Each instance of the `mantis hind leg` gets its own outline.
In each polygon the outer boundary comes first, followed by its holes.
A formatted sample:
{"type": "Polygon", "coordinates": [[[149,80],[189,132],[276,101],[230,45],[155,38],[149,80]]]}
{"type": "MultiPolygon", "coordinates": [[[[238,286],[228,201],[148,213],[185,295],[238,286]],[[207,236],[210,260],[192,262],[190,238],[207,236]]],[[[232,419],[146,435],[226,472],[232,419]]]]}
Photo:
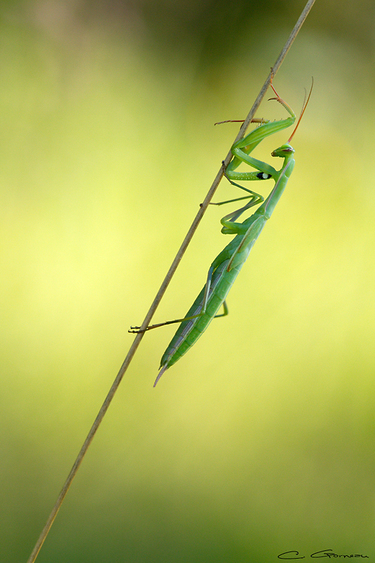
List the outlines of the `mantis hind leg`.
{"type": "MultiPolygon", "coordinates": [[[[207,303],[210,292],[211,285],[214,268],[211,266],[209,270],[206,283],[203,294],[203,298],[201,303],[200,310],[198,313],[191,315],[188,314],[186,317],[163,322],[151,325],[142,330],[140,326],[131,326],[128,332],[131,333],[136,333],[145,332],[153,329],[172,324],[181,323],[187,321],[193,320],[202,316],[205,312],[207,307],[207,303]]],[[[223,303],[223,313],[219,314],[214,317],[215,318],[226,316],[229,314],[228,308],[225,300],[223,303]]]]}
{"type": "Polygon", "coordinates": [[[225,299],[222,305],[223,305],[223,313],[215,315],[214,318],[217,318],[227,316],[229,314],[229,310],[226,302],[225,299]]]}
{"type": "MultiPolygon", "coordinates": [[[[176,323],[183,323],[181,322],[192,320],[199,317],[203,315],[205,311],[202,310],[201,312],[195,315],[163,322],[148,326],[142,332],[140,326],[131,326],[128,332],[131,333],[137,333],[149,331],[149,330],[176,323]]],[[[229,314],[229,310],[225,300],[222,305],[223,305],[223,313],[215,315],[214,318],[218,318],[226,316],[229,314]]]]}
{"type": "Polygon", "coordinates": [[[149,331],[149,330],[172,324],[181,323],[185,321],[187,321],[192,320],[201,316],[204,312],[205,311],[201,311],[201,312],[195,315],[189,316],[183,318],[166,321],[164,322],[151,325],[142,330],[140,326],[131,326],[129,330],[127,331],[130,333],[139,333],[149,331]]]}
{"type": "Polygon", "coordinates": [[[211,266],[208,272],[207,280],[204,289],[201,304],[197,309],[199,312],[192,311],[194,305],[189,311],[186,317],[172,320],[157,324],[151,325],[142,330],[139,326],[131,326],[128,332],[132,333],[136,333],[145,332],[152,329],[172,324],[181,323],[185,321],[193,320],[203,315],[206,310],[208,297],[209,295],[211,284],[213,272],[213,267],[211,266]],[[190,311],[194,312],[196,314],[189,315],[190,311]]]}

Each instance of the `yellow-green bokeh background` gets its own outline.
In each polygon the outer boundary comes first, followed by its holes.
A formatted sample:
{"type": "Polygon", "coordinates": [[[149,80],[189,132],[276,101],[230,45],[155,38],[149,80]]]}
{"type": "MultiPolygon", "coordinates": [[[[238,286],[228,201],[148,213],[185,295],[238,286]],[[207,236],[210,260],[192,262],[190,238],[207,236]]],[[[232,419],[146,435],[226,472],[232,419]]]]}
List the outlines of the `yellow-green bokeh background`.
{"type": "MultiPolygon", "coordinates": [[[[374,142],[374,4],[368,1],[319,0],[274,82],[283,97],[298,111],[313,74],[316,88],[295,140],[297,165],[283,197],[229,296],[230,317],[213,323],[199,343],[152,388],[161,355],[175,330],[171,327],[150,333],[143,341],[38,558],[38,562],[272,562],[281,551],[298,550],[304,555],[330,547],[335,553],[375,555],[374,239],[375,235],[374,142]]],[[[184,235],[235,136],[237,125],[212,126],[218,120],[245,117],[303,6],[304,1],[113,1],[105,2],[32,0],[0,3],[1,267],[1,563],[26,561],[78,451],[132,341],[128,326],[141,322],[184,235]]],[[[228,240],[219,233],[223,208],[210,208],[154,319],[163,320],[183,315],[203,284],[210,262],[228,240]]],[[[283,132],[262,143],[257,154],[263,161],[287,137],[283,132]]],[[[277,119],[286,115],[277,104],[265,102],[258,115],[277,119]]],[[[237,196],[224,181],[215,199],[237,196]]]]}

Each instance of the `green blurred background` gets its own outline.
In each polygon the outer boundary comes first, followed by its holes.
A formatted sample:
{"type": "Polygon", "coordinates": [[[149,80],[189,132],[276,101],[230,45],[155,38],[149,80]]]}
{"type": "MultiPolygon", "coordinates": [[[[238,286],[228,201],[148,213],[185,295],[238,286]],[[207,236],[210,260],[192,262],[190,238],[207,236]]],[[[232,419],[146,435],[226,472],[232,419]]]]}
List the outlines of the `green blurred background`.
{"type": "MultiPolygon", "coordinates": [[[[38,562],[270,562],[282,552],[296,549],[304,556],[327,548],[338,554],[360,553],[375,558],[375,538],[374,245],[375,232],[374,151],[374,2],[318,1],[276,78],[275,87],[298,113],[313,75],[316,87],[296,138],[296,168],[283,197],[229,296],[230,317],[214,322],[196,346],[152,388],[161,356],[174,331],[174,326],[150,333],[143,341],[38,558],[38,562]]],[[[297,0],[192,0],[28,1],[0,2],[1,274],[1,563],[26,561],[85,437],[131,343],[128,327],[141,322],[238,129],[237,125],[212,126],[216,121],[245,117],[305,3],[297,0]]],[[[229,239],[219,233],[223,209],[210,207],[154,319],[160,321],[183,315],[203,285],[210,262],[229,239]]],[[[270,162],[270,152],[287,139],[285,131],[261,143],[256,156],[270,162]]],[[[264,101],[257,115],[274,119],[286,116],[282,107],[264,101]]],[[[216,201],[238,195],[226,182],[221,182],[216,201]]]]}

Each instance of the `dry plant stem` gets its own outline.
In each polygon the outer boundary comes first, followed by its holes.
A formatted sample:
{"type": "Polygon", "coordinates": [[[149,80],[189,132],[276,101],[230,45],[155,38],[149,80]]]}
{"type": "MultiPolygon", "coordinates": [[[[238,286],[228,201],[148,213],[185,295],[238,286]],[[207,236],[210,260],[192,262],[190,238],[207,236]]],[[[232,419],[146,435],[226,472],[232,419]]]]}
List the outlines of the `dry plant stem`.
{"type": "MultiPolygon", "coordinates": [[[[34,563],[74,478],[85,455],[99,427],[129,365],[145,333],[141,332],[136,335],[127,355],[94,422],[63,486],[61,491],[27,563],[34,563]]],[[[225,170],[231,159],[232,155],[229,151],[206,196],[163,282],[141,326],[141,330],[148,326],[188,246],[216,190],[225,170]]],[[[313,5],[315,0],[308,1],[289,37],[266,80],[239,132],[232,144],[244,136],[247,128],[265,95],[270,83],[271,77],[275,76],[293,42],[313,5]]]]}

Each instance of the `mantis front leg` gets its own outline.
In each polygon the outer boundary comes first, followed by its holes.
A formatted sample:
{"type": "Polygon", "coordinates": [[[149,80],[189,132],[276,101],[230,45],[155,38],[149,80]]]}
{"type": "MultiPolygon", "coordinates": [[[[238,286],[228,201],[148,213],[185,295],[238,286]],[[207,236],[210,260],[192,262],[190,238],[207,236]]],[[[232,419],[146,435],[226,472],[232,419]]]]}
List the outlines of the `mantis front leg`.
{"type": "Polygon", "coordinates": [[[232,145],[231,151],[234,157],[227,167],[225,173],[226,177],[231,181],[235,180],[250,181],[255,179],[255,177],[260,178],[259,174],[264,174],[269,178],[272,177],[276,182],[278,173],[271,165],[251,157],[250,154],[263,139],[292,125],[296,119],[296,115],[290,107],[277,93],[271,82],[271,87],[274,92],[276,97],[271,99],[279,102],[289,113],[290,117],[278,121],[262,123],[259,127],[232,145]],[[236,172],[236,170],[242,162],[258,170],[258,174],[253,172],[236,172]]]}

